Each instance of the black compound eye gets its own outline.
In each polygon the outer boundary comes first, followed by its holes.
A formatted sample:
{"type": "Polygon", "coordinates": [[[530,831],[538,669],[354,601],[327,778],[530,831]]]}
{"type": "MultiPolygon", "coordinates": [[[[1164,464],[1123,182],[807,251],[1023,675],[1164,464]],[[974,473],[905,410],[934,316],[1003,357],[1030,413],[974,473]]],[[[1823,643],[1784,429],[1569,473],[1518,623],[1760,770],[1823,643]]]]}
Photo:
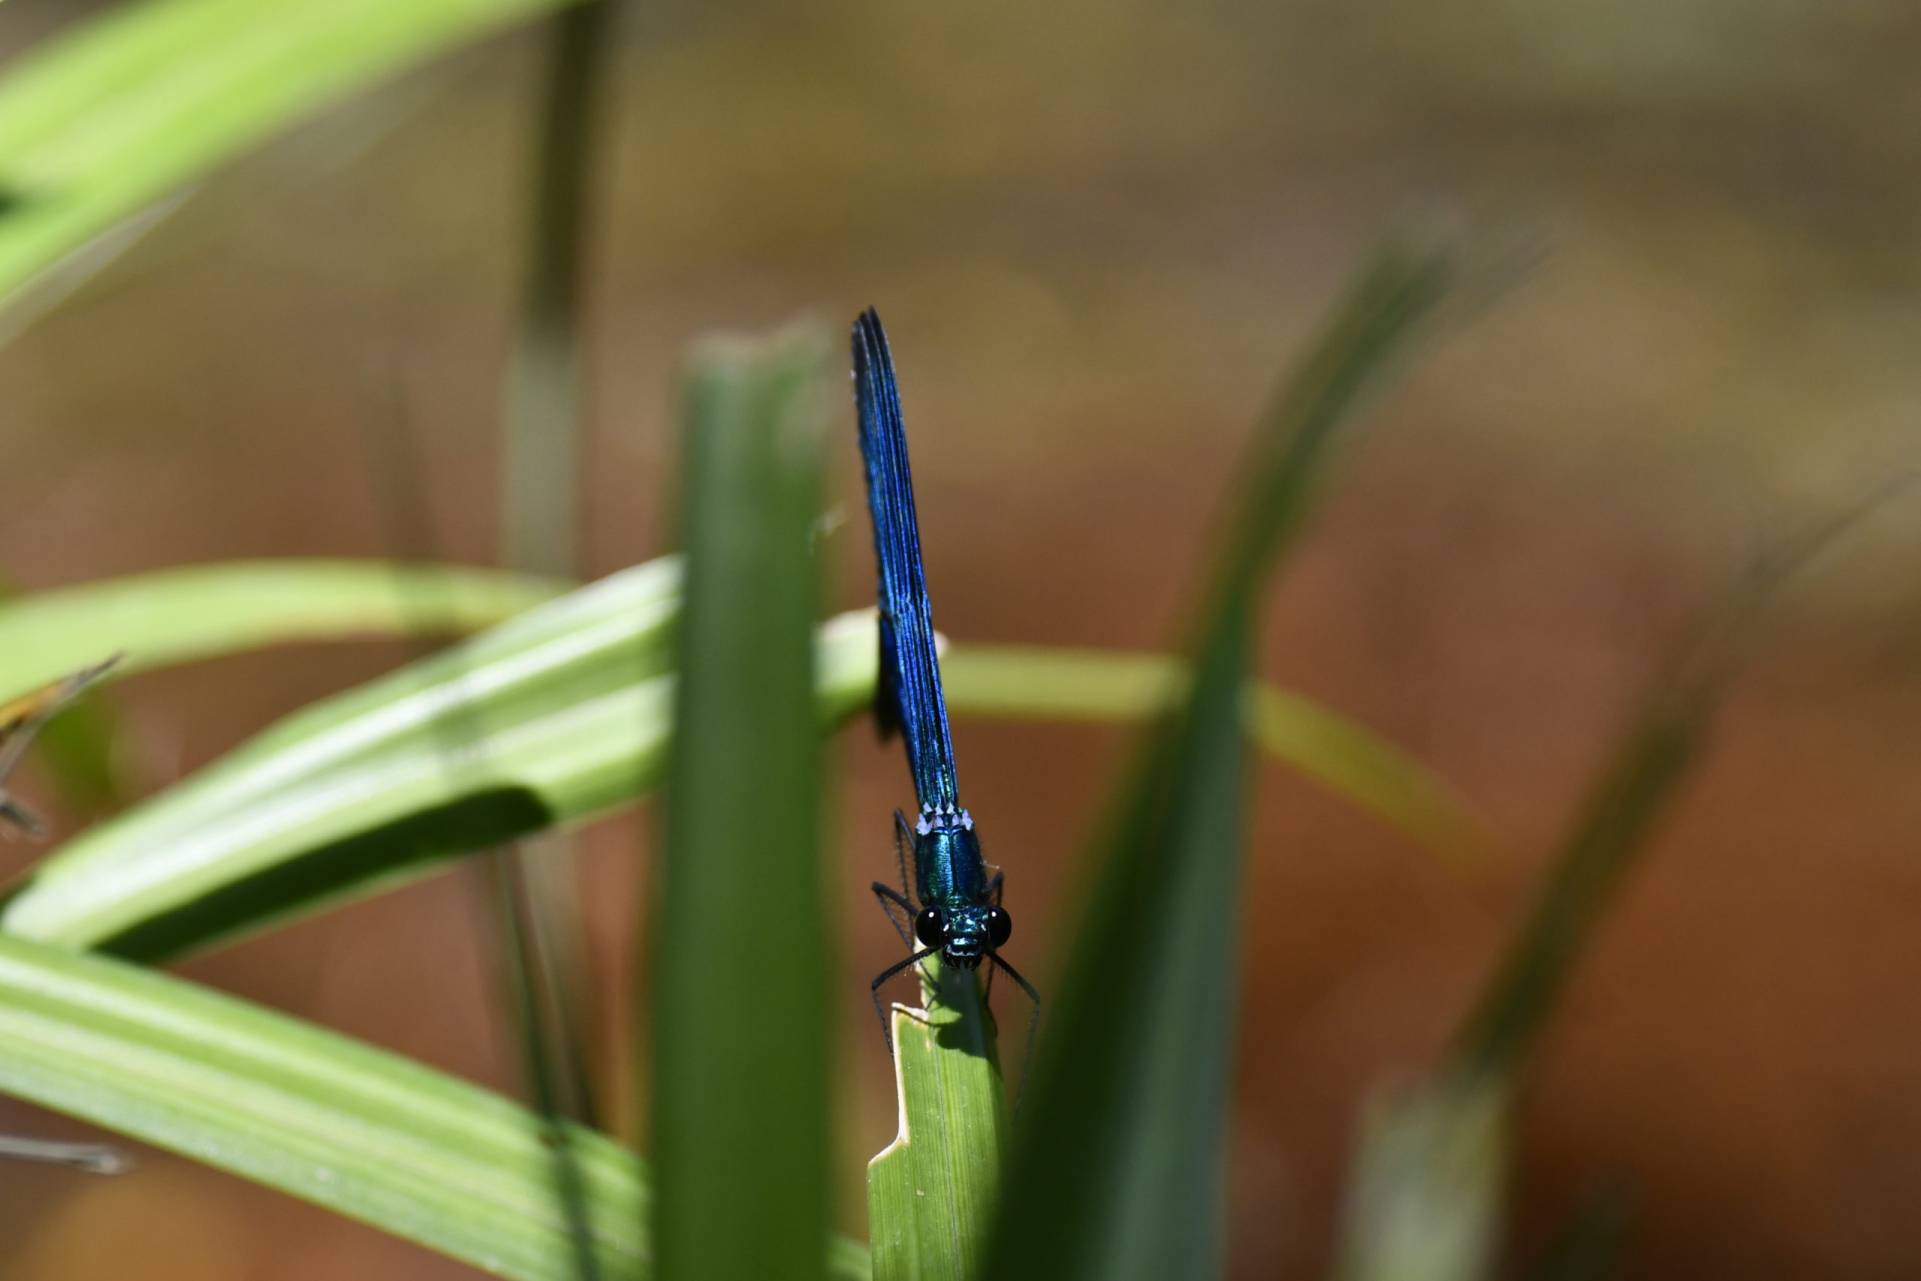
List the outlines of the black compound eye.
{"type": "Polygon", "coordinates": [[[991,946],[998,948],[1006,943],[1011,936],[1012,924],[1010,913],[997,906],[989,909],[986,919],[986,927],[991,946]]]}
{"type": "Polygon", "coordinates": [[[940,947],[946,942],[947,930],[945,919],[939,908],[928,907],[921,910],[916,916],[914,924],[914,931],[917,938],[923,946],[931,948],[940,947]]]}

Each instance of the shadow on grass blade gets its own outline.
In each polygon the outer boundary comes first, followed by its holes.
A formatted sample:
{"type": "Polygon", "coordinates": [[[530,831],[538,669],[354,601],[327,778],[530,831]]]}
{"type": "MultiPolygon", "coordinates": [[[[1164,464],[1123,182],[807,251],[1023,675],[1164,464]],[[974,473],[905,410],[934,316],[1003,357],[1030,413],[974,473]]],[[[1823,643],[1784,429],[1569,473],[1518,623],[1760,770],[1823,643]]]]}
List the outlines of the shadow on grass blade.
{"type": "MultiPolygon", "coordinates": [[[[675,684],[668,649],[680,602],[680,569],[672,560],[635,567],[555,601],[447,651],[294,713],[186,781],[69,841],[11,889],[0,906],[0,929],[50,942],[107,948],[141,960],[173,956],[423,875],[445,858],[487,848],[550,824],[575,825],[652,792],[664,770],[675,684]]],[[[829,728],[865,707],[874,683],[874,627],[871,611],[831,619],[818,630],[819,728],[829,728]]]]}
{"type": "Polygon", "coordinates": [[[868,1164],[868,1195],[874,1281],[968,1281],[981,1275],[982,1257],[1000,1182],[1007,1121],[993,1018],[986,1008],[977,974],[942,966],[936,957],[919,965],[924,1009],[892,1006],[892,1034],[901,1126],[895,1140],[868,1164]]]}
{"type": "Polygon", "coordinates": [[[759,343],[710,342],[694,358],[686,389],[682,528],[688,557],[685,602],[678,632],[679,682],[667,789],[661,885],[647,929],[654,957],[652,1142],[660,1190],[652,1209],[660,1274],[675,1281],[825,1277],[831,1201],[829,1103],[830,967],[821,859],[819,729],[812,677],[817,575],[812,549],[818,492],[826,346],[811,329],[759,343]]]}
{"type": "Polygon", "coordinates": [[[1380,253],[1360,278],[1259,429],[1223,549],[1197,613],[1187,700],[1160,724],[1121,794],[1100,860],[1088,870],[1089,904],[1044,1031],[984,1276],[1000,1281],[1123,1281],[1218,1276],[1223,1258],[1225,1140],[1238,954],[1238,896],[1246,767],[1241,703],[1259,587],[1309,515],[1339,429],[1398,358],[1447,290],[1452,259],[1431,249],[1397,244],[1380,253]]]}

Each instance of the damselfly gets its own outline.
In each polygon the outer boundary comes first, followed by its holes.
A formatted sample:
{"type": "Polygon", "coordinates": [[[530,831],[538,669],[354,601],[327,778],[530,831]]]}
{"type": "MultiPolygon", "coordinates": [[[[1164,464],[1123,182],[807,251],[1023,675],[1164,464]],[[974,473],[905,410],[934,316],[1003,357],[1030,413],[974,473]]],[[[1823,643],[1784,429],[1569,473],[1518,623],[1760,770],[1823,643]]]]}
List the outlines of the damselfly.
{"type": "Polygon", "coordinates": [[[985,864],[972,817],[960,802],[916,517],[911,475],[895,376],[885,335],[877,314],[869,308],[853,328],[853,368],[860,437],[877,558],[880,658],[876,708],[883,730],[901,733],[920,806],[914,824],[895,811],[895,839],[901,889],[877,881],[871,887],[911,954],[873,979],[871,992],[885,1037],[892,1043],[880,989],[891,978],[936,953],[945,966],[972,971],[986,961],[1006,972],[1039,1007],[1034,987],[998,954],[1011,935],[1012,919],[1001,905],[1002,875],[985,864]],[[911,846],[915,874],[910,887],[906,863],[911,846]]]}

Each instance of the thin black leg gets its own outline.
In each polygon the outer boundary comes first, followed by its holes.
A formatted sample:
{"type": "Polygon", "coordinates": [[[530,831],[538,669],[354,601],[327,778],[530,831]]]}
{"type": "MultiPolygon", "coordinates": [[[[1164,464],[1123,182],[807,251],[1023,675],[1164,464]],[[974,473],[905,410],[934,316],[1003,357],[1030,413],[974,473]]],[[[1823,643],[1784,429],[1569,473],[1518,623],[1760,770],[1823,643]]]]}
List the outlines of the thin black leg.
{"type": "Polygon", "coordinates": [[[1038,992],[1019,972],[996,953],[989,952],[988,957],[994,966],[1006,971],[1029,998],[1033,1007],[1027,1032],[1018,1097],[1024,1093],[1025,1084],[1031,1067],[1041,1002],[1038,992]]]}
{"type": "Polygon", "coordinates": [[[871,884],[872,891],[882,906],[888,918],[910,950],[917,945],[911,930],[914,913],[913,905],[902,895],[886,884],[876,881],[871,884]],[[895,910],[897,906],[905,916],[897,916],[895,910]]]}
{"type": "Polygon", "coordinates": [[[893,1054],[891,1031],[880,993],[882,985],[896,975],[936,952],[937,948],[929,948],[910,954],[907,958],[889,967],[876,977],[870,985],[870,993],[882,1028],[884,1040],[891,1058],[893,1054]]]}
{"type": "Polygon", "coordinates": [[[900,810],[896,809],[894,813],[895,827],[895,845],[903,899],[911,900],[914,894],[914,890],[910,883],[907,866],[907,850],[912,846],[914,838],[913,830],[900,810]]]}
{"type": "MultiPolygon", "coordinates": [[[[1002,905],[1002,896],[1004,880],[1004,873],[996,871],[988,884],[987,893],[993,906],[998,907],[1002,905]]],[[[990,966],[983,994],[983,1003],[990,1003],[994,976],[994,969],[990,966]]]]}

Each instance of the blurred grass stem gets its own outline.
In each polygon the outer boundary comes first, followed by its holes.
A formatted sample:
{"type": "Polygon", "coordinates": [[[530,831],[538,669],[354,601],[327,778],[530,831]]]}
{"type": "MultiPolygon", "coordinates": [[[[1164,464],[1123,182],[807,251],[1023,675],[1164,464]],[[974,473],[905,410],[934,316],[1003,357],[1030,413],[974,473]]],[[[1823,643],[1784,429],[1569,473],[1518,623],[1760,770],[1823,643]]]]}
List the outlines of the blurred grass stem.
{"type": "MultiPolygon", "coordinates": [[[[578,578],[580,464],[584,431],[580,333],[594,148],[613,7],[609,0],[588,0],[553,17],[548,24],[526,267],[517,332],[504,387],[502,529],[505,568],[566,578],[578,578]]],[[[568,835],[552,831],[492,852],[492,876],[516,1000],[528,1079],[538,1109],[552,1124],[567,1119],[592,1124],[596,1112],[587,1060],[589,1036],[585,996],[591,977],[583,941],[582,893],[568,835]]],[[[577,1172],[563,1145],[556,1148],[556,1174],[564,1204],[580,1207],[577,1172]]],[[[581,1281],[596,1277],[593,1253],[583,1248],[579,1255],[581,1281]]]]}

